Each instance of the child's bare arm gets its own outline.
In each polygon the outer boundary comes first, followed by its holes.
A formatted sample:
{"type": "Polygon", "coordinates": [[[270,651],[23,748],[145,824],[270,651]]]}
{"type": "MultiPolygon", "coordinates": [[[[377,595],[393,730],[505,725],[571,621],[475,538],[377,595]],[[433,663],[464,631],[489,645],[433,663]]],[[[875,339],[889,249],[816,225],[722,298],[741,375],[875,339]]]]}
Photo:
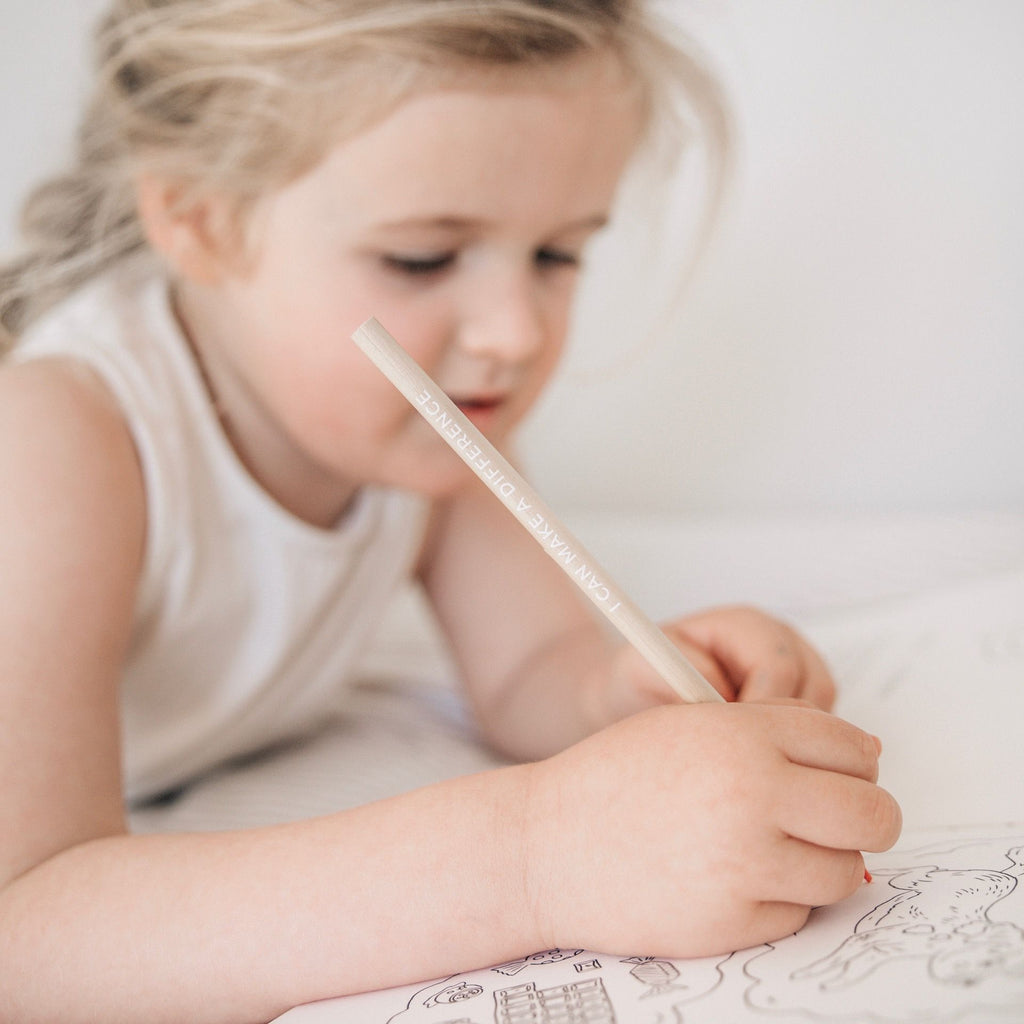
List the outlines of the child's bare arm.
{"type": "Polygon", "coordinates": [[[40,863],[0,892],[0,950],[4,966],[0,1016],[7,1024],[54,1019],[66,1024],[165,1022],[200,1024],[249,1024],[270,1019],[301,1002],[424,979],[512,958],[540,947],[524,891],[521,776],[529,769],[516,767],[453,780],[350,811],[278,827],[225,833],[107,837],[76,845],[40,863]]]}
{"type": "Polygon", "coordinates": [[[83,371],[50,362],[0,370],[0,575],[4,594],[0,609],[0,818],[5,822],[0,857],[0,879],[8,880],[70,845],[123,831],[118,720],[118,679],[128,635],[135,585],[143,547],[143,510],[140,477],[129,436],[103,389],[83,371]]]}
{"type": "Polygon", "coordinates": [[[430,976],[484,958],[505,959],[534,945],[523,898],[521,768],[447,783],[392,801],[302,824],[240,833],[151,837],[126,835],[120,784],[117,692],[143,541],[142,487],[131,441],[98,386],[63,369],[37,364],[0,372],[0,570],[5,596],[0,613],[0,912],[0,1018],[8,1024],[24,1021],[252,1021],[270,1018],[298,1001],[430,976]]]}

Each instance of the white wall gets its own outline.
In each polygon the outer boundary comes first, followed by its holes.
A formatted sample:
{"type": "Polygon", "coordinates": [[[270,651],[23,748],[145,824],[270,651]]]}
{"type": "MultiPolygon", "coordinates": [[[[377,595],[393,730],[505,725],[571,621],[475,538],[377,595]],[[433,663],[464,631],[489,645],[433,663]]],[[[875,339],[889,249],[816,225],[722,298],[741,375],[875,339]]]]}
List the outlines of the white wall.
{"type": "Polygon", "coordinates": [[[550,393],[525,438],[533,479],[556,507],[647,508],[671,513],[818,510],[944,510],[1024,506],[1024,8],[1020,0],[733,0],[725,4],[670,2],[669,8],[696,7],[722,56],[744,139],[735,189],[727,220],[672,326],[646,354],[629,337],[629,318],[664,296],[643,286],[650,269],[638,251],[599,253],[591,302],[581,310],[579,337],[562,384],[550,393]],[[624,370],[612,356],[634,352],[624,370]],[[591,380],[594,370],[611,365],[603,380],[591,380]]]}
{"type": "MultiPolygon", "coordinates": [[[[668,0],[666,7],[682,18],[694,13],[723,65],[743,137],[733,197],[720,231],[679,312],[650,345],[635,335],[662,305],[676,255],[649,266],[650,239],[628,232],[608,238],[595,257],[566,371],[527,427],[523,445],[534,481],[555,507],[676,513],[935,510],[1024,507],[1024,400],[1024,3],[1006,0],[668,0]]],[[[0,83],[4,144],[0,149],[0,249],[11,244],[16,204],[26,184],[64,152],[84,68],[85,27],[103,6],[102,0],[0,0],[5,8],[0,83]]]]}
{"type": "Polygon", "coordinates": [[[17,211],[24,194],[38,176],[59,166],[70,147],[82,88],[87,79],[90,58],[88,31],[105,4],[103,0],[0,0],[0,123],[3,137],[0,146],[0,252],[7,252],[14,242],[17,211]]]}

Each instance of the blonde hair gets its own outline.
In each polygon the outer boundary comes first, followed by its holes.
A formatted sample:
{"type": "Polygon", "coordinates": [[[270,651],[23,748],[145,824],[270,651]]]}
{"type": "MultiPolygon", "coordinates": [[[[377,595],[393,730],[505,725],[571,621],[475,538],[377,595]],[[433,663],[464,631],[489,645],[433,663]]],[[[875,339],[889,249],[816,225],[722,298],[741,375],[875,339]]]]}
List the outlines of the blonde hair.
{"type": "Polygon", "coordinates": [[[213,191],[229,198],[238,219],[266,192],[289,182],[316,164],[331,145],[380,116],[412,90],[458,68],[527,66],[552,62],[589,50],[612,48],[643,92],[650,123],[655,109],[674,114],[662,122],[705,135],[712,159],[722,161],[728,149],[728,117],[715,79],[691,42],[669,39],[641,0],[115,0],[97,29],[97,79],[80,128],[76,163],[66,172],[44,182],[29,196],[22,213],[23,255],[0,270],[0,347],[71,291],[112,264],[145,248],[147,242],[136,210],[135,181],[142,170],[178,181],[186,198],[213,191]]]}

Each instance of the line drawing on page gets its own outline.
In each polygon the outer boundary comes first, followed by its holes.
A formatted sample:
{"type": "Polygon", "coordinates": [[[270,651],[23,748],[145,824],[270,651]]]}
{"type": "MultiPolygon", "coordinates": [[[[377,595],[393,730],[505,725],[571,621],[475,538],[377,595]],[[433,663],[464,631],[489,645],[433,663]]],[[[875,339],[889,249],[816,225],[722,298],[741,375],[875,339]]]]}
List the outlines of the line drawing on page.
{"type": "Polygon", "coordinates": [[[1024,836],[942,844],[905,855],[901,866],[876,868],[872,897],[876,902],[854,920],[847,934],[842,936],[842,918],[859,900],[815,912],[834,926],[838,937],[823,951],[820,939],[811,946],[804,931],[773,945],[747,962],[743,970],[752,982],[744,997],[750,1010],[773,1013],[790,1012],[814,1021],[902,1024],[952,1022],[984,1013],[991,1019],[1020,1021],[1024,1016],[1024,852],[1024,836]]]}
{"type": "Polygon", "coordinates": [[[1008,852],[1015,871],[917,869],[889,879],[889,886],[902,891],[859,921],[853,933],[834,953],[793,974],[795,978],[817,977],[822,988],[844,988],[856,983],[892,957],[924,957],[931,977],[950,984],[973,985],[998,972],[1024,974],[1024,931],[1011,922],[993,922],[987,913],[994,904],[1009,895],[1024,869],[1020,863],[1021,847],[1008,852]]]}
{"type": "Polygon", "coordinates": [[[729,1021],[769,1021],[775,1024],[1015,1024],[1024,1018],[1024,826],[1015,824],[983,831],[945,830],[943,839],[873,857],[870,864],[875,880],[841,903],[813,910],[809,924],[792,936],[728,956],[686,960],[647,956],[616,956],[577,949],[547,950],[510,962],[428,983],[402,1001],[402,1009],[380,1018],[390,1024],[711,1024],[729,1021]]]}
{"type": "Polygon", "coordinates": [[[935,827],[907,835],[899,848],[867,858],[874,880],[840,903],[813,910],[805,928],[780,940],[720,956],[686,960],[579,949],[549,949],[502,963],[411,986],[337,1000],[336,1018],[338,1024],[722,1024],[1018,1024],[1024,1021],[1024,821],[985,826],[935,827]]]}
{"type": "Polygon", "coordinates": [[[543,951],[508,963],[435,981],[414,992],[402,1010],[387,1019],[387,1024],[547,1024],[679,1024],[682,1006],[700,1000],[723,983],[722,965],[730,956],[683,961],[643,956],[628,957],[600,955],[580,949],[543,951]],[[459,1001],[457,1021],[451,1016],[454,1002],[459,1001]]]}
{"type": "Polygon", "coordinates": [[[532,982],[495,992],[494,1024],[618,1024],[616,1012],[600,977],[541,989],[532,982]]]}
{"type": "Polygon", "coordinates": [[[634,957],[621,962],[634,964],[630,971],[631,976],[649,987],[648,991],[642,993],[639,998],[643,999],[662,995],[669,992],[684,992],[687,986],[677,983],[681,977],[680,969],[671,961],[652,958],[634,957]]]}
{"type": "Polygon", "coordinates": [[[448,985],[439,992],[435,993],[431,998],[424,1003],[424,1007],[431,1007],[440,1005],[447,1006],[467,1000],[483,994],[482,986],[462,982],[448,985]]]}
{"type": "Polygon", "coordinates": [[[584,952],[582,949],[564,950],[556,948],[535,953],[523,958],[493,967],[492,971],[509,976],[514,976],[529,966],[555,963],[573,958],[584,952]]]}

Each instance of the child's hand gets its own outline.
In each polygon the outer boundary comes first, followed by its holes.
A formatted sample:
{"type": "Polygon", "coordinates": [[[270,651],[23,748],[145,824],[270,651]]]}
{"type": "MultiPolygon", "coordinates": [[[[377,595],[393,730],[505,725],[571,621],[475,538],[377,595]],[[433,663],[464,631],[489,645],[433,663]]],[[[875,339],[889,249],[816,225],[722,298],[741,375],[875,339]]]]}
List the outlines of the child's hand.
{"type": "Polygon", "coordinates": [[[901,818],[897,802],[875,784],[879,744],[872,736],[821,711],[797,703],[673,706],[655,708],[607,728],[554,757],[533,765],[525,849],[527,889],[543,945],[580,947],[650,955],[686,957],[721,953],[775,939],[801,927],[812,907],[833,903],[853,893],[865,879],[861,850],[889,849],[898,836],[901,818]]]}
{"type": "MultiPolygon", "coordinates": [[[[781,698],[797,698],[829,711],[835,699],[835,684],[822,658],[797,632],[782,622],[754,608],[732,607],[701,612],[661,626],[686,657],[728,700],[759,701],[781,698]]],[[[606,720],[610,721],[662,703],[674,703],[679,699],[639,653],[630,647],[621,647],[608,681],[606,720]]]]}

